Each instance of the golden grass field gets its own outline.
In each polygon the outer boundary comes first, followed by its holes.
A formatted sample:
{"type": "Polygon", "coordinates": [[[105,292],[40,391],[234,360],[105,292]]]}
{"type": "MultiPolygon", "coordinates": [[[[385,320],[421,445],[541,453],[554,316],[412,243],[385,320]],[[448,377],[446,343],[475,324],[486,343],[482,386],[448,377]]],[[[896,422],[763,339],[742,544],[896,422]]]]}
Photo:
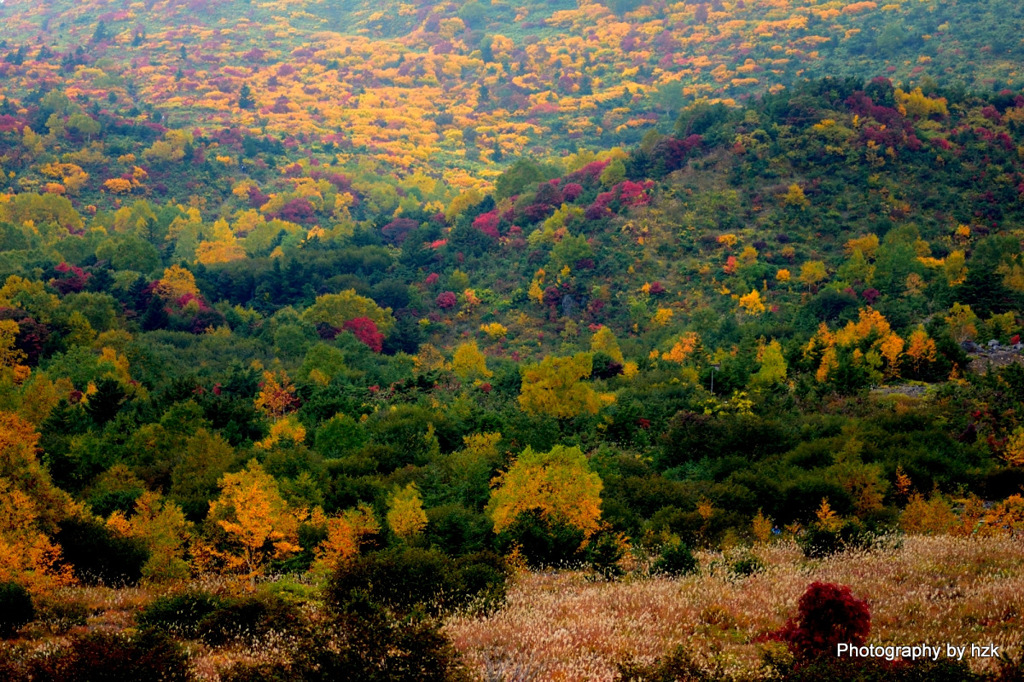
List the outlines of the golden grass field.
{"type": "MultiPolygon", "coordinates": [[[[720,552],[700,553],[701,574],[677,579],[646,578],[597,583],[581,573],[520,573],[503,608],[490,616],[452,618],[445,628],[474,669],[485,679],[591,681],[614,680],[616,663],[630,656],[647,663],[682,643],[711,671],[757,677],[763,645],[753,640],[780,627],[796,610],[798,598],[813,580],[850,585],[855,596],[869,600],[872,617],[871,644],[995,644],[1018,656],[1024,635],[1024,539],[908,536],[888,549],[842,554],[823,560],[807,560],[796,545],[787,541],[754,549],[767,570],[742,579],[727,569],[731,557],[720,552]]],[[[971,660],[972,669],[983,669],[986,660],[971,660]]]]}

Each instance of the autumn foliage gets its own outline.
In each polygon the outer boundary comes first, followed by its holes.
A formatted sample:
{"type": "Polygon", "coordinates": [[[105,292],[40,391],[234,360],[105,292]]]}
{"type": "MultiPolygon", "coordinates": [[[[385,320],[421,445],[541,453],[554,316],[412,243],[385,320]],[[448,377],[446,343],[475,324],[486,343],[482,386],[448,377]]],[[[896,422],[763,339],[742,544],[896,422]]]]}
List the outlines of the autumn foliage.
{"type": "Polygon", "coordinates": [[[495,533],[506,529],[522,512],[536,510],[544,517],[567,523],[583,531],[585,536],[591,535],[599,528],[601,516],[600,505],[603,485],[599,476],[592,471],[583,453],[577,448],[556,446],[548,452],[536,452],[531,447],[523,451],[508,469],[493,482],[494,490],[486,508],[493,521],[495,533]]]}
{"type": "Polygon", "coordinates": [[[798,658],[807,659],[835,655],[836,644],[843,643],[860,646],[866,641],[871,629],[871,619],[867,601],[854,597],[849,587],[829,583],[813,582],[800,598],[797,617],[789,620],[777,636],[788,644],[790,648],[798,658]]]}
{"type": "Polygon", "coordinates": [[[358,340],[377,353],[381,352],[384,337],[379,331],[374,321],[367,317],[357,317],[345,321],[343,327],[346,331],[350,331],[358,340]]]}
{"type": "Polygon", "coordinates": [[[299,522],[306,513],[301,510],[293,510],[281,496],[277,482],[254,460],[247,465],[246,469],[236,474],[225,474],[219,482],[220,494],[210,505],[209,517],[223,531],[224,539],[221,547],[213,547],[210,551],[223,565],[226,572],[239,574],[251,579],[262,573],[268,561],[283,558],[300,550],[297,534],[299,522]]]}
{"type": "MultiPolygon", "coordinates": [[[[229,679],[350,676],[357,659],[385,677],[431,678],[420,670],[395,672],[417,652],[448,657],[450,632],[420,618],[438,605],[416,596],[407,619],[394,611],[401,595],[428,592],[416,575],[447,573],[462,595],[489,590],[487,605],[464,615],[499,631],[526,600],[502,603],[505,562],[536,564],[530,543],[585,570],[587,576],[519,575],[520,584],[561,584],[560,608],[580,621],[548,640],[524,629],[530,645],[502,650],[495,634],[469,664],[493,677],[612,679],[614,666],[511,668],[554,651],[596,659],[626,652],[609,628],[597,643],[574,640],[627,617],[590,618],[582,596],[593,583],[650,632],[652,602],[667,609],[670,635],[636,654],[653,662],[679,634],[728,639],[725,652],[693,665],[754,659],[737,651],[781,624],[784,602],[753,616],[722,595],[762,587],[765,565],[795,565],[783,601],[816,577],[835,581],[843,562],[885,556],[883,528],[914,549],[981,538],[1003,553],[1024,526],[1021,338],[1024,304],[1024,94],[1018,85],[1020,7],[1012,3],[853,3],[719,2],[441,3],[161,0],[131,3],[6,0],[0,7],[0,578],[25,587],[40,606],[25,647],[0,648],[0,670],[101,654],[106,644],[142,656],[122,635],[84,639],[61,628],[84,613],[88,629],[135,629],[131,612],[155,594],[204,585],[220,624],[288,617],[272,637],[200,645],[182,673],[229,679]],[[131,589],[73,587],[120,547],[132,550],[131,589]],[[324,608],[320,583],[347,570],[374,579],[335,613],[324,608]],[[671,598],[630,600],[636,586],[671,598]],[[680,580],[696,601],[679,611],[680,580]]],[[[862,590],[815,582],[783,635],[802,666],[837,640],[864,641],[870,621],[862,590]]],[[[932,591],[963,605],[958,627],[1009,638],[1020,601],[951,596],[943,584],[932,591]]]]}
{"type": "Polygon", "coordinates": [[[589,354],[578,354],[571,357],[550,357],[535,365],[527,365],[522,368],[522,387],[519,400],[520,404],[525,411],[536,414],[545,414],[562,418],[571,417],[584,413],[597,413],[602,403],[600,397],[592,388],[580,380],[589,376],[592,370],[592,360],[589,354]]]}

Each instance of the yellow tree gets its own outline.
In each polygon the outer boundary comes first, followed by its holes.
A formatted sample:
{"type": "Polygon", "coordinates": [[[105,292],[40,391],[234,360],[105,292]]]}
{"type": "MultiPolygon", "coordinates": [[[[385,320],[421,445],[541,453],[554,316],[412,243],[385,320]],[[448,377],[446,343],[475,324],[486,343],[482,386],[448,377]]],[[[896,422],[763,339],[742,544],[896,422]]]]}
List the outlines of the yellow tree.
{"type": "Polygon", "coordinates": [[[950,286],[956,286],[962,284],[966,279],[968,272],[966,265],[966,260],[964,251],[960,250],[955,250],[948,255],[943,264],[944,273],[950,286]]]}
{"type": "Polygon", "coordinates": [[[260,574],[268,561],[283,558],[301,550],[298,541],[298,525],[304,514],[291,509],[282,497],[276,480],[264,471],[256,460],[251,460],[244,471],[225,475],[219,480],[220,495],[210,506],[208,518],[225,533],[224,550],[215,552],[225,563],[226,571],[240,573],[251,579],[260,574]]]}
{"type": "Polygon", "coordinates": [[[407,540],[418,534],[426,527],[428,520],[423,507],[422,498],[414,482],[402,488],[395,490],[389,497],[386,519],[389,527],[399,537],[407,540]]]}
{"type": "Polygon", "coordinates": [[[310,524],[326,529],[326,538],[321,542],[316,551],[316,558],[313,565],[313,570],[322,573],[330,571],[340,562],[347,561],[358,554],[364,537],[378,533],[381,529],[372,509],[369,505],[363,504],[357,508],[347,510],[338,516],[328,518],[318,509],[313,512],[310,524]]]}
{"type": "Polygon", "coordinates": [[[757,514],[752,521],[752,532],[756,541],[762,544],[766,544],[771,538],[772,529],[774,524],[770,518],[765,516],[760,508],[757,514]]]}
{"type": "Polygon", "coordinates": [[[294,387],[288,375],[284,372],[276,373],[265,370],[260,392],[255,401],[256,407],[275,419],[280,419],[287,413],[293,411],[298,405],[294,387]]]}
{"type": "Polygon", "coordinates": [[[246,258],[246,254],[242,245],[232,234],[228,233],[222,238],[200,242],[196,252],[197,261],[205,265],[230,262],[246,258]]]}
{"type": "Polygon", "coordinates": [[[66,396],[70,395],[73,389],[73,383],[66,377],[60,378],[56,381],[52,381],[43,370],[36,369],[20,387],[20,405],[17,412],[34,424],[40,424],[47,418],[54,407],[66,396]]]}
{"type": "Polygon", "coordinates": [[[19,384],[29,377],[31,370],[27,365],[21,363],[27,358],[24,352],[15,347],[16,339],[20,331],[18,323],[13,320],[0,320],[0,376],[9,377],[14,383],[19,384]]]}
{"type": "Polygon", "coordinates": [[[479,327],[485,333],[493,340],[499,340],[505,338],[508,333],[508,329],[500,323],[496,322],[493,322],[488,324],[484,324],[479,327]]]}
{"type": "Polygon", "coordinates": [[[1018,535],[1024,528],[1024,496],[1015,493],[1002,501],[989,507],[981,505],[984,512],[981,517],[981,523],[976,525],[983,529],[981,534],[994,535],[1018,535]]]}
{"type": "Polygon", "coordinates": [[[931,363],[936,361],[937,353],[937,348],[935,342],[929,336],[923,326],[919,326],[910,335],[908,347],[905,354],[910,358],[912,368],[915,373],[919,371],[923,362],[931,363]]]}
{"type": "Polygon", "coordinates": [[[1024,467],[1024,427],[1018,426],[1010,435],[1004,448],[1003,457],[1007,464],[1014,467],[1024,467]]]}
{"type": "Polygon", "coordinates": [[[894,97],[898,106],[902,108],[906,115],[915,118],[921,118],[936,115],[944,117],[948,115],[947,100],[943,98],[930,98],[923,94],[922,90],[919,86],[907,94],[897,87],[894,91],[894,97]]]}
{"type": "Polygon", "coordinates": [[[968,304],[954,303],[945,319],[948,325],[951,336],[958,343],[962,343],[968,340],[974,339],[978,333],[977,325],[979,320],[968,304]]]}
{"type": "Polygon", "coordinates": [[[136,500],[134,514],[128,521],[119,510],[113,513],[107,525],[118,529],[125,535],[141,539],[149,549],[150,555],[142,570],[143,576],[152,582],[163,582],[188,578],[190,570],[184,558],[185,545],[191,537],[192,525],[185,517],[180,507],[170,500],[162,498],[158,493],[147,491],[136,500]]]}
{"type": "Polygon", "coordinates": [[[835,531],[842,525],[842,520],[836,512],[832,510],[827,498],[823,498],[819,507],[815,513],[818,523],[825,529],[835,531]]]}
{"type": "Polygon", "coordinates": [[[12,485],[8,479],[0,477],[0,582],[17,582],[36,595],[59,586],[73,584],[74,580],[70,567],[60,565],[60,548],[54,544],[43,530],[38,506],[31,497],[12,485]]]}
{"type": "Polygon", "coordinates": [[[1013,311],[1008,311],[1001,314],[992,313],[985,323],[985,328],[992,338],[1007,337],[1011,337],[1017,328],[1016,315],[1013,311]]]}
{"type": "Polygon", "coordinates": [[[414,358],[414,366],[417,373],[422,374],[432,371],[448,369],[448,365],[444,357],[436,347],[428,343],[424,343],[419,347],[417,355],[414,358]]]}
{"type": "Polygon", "coordinates": [[[869,234],[863,237],[850,239],[845,244],[845,250],[848,256],[859,250],[866,259],[874,259],[880,244],[878,236],[874,234],[869,234]]]}
{"type": "Polygon", "coordinates": [[[357,295],[354,290],[350,289],[336,294],[327,294],[317,297],[313,305],[303,313],[303,318],[314,324],[323,323],[342,330],[346,321],[364,317],[369,318],[376,326],[379,332],[386,336],[394,324],[391,308],[380,308],[372,299],[357,295]]]}
{"type": "Polygon", "coordinates": [[[668,326],[674,315],[674,310],[670,308],[658,308],[651,321],[657,326],[660,327],[668,326]]]}
{"type": "Polygon", "coordinates": [[[163,275],[156,285],[155,290],[160,297],[169,300],[176,300],[188,294],[198,297],[199,293],[194,276],[190,271],[178,265],[173,265],[165,269],[163,275]]]}
{"type": "Polygon", "coordinates": [[[12,489],[18,490],[33,501],[36,517],[41,529],[46,533],[56,532],[58,522],[73,512],[73,503],[68,495],[53,485],[48,472],[38,459],[38,443],[40,436],[33,425],[15,413],[0,411],[0,480],[6,481],[12,489]]]}
{"type": "Polygon", "coordinates": [[[885,375],[886,379],[894,379],[900,377],[900,361],[903,356],[903,349],[905,344],[902,338],[895,333],[891,333],[883,339],[879,347],[880,353],[886,362],[885,375]]]}
{"type": "Polygon", "coordinates": [[[997,269],[997,273],[1003,275],[1003,285],[1016,292],[1024,292],[1024,265],[1021,261],[1020,254],[1012,257],[1011,262],[1004,262],[999,265],[997,269]]]}
{"type": "Polygon", "coordinates": [[[592,353],[603,352],[620,364],[624,364],[625,360],[614,333],[606,326],[602,326],[591,339],[590,346],[592,353]]]}
{"type": "Polygon", "coordinates": [[[470,340],[458,346],[453,354],[452,368],[458,377],[465,381],[477,378],[489,378],[494,374],[487,369],[485,356],[479,349],[475,340],[470,340]]]}
{"type": "Polygon", "coordinates": [[[698,347],[700,343],[700,336],[695,332],[686,332],[679,337],[670,350],[660,355],[663,360],[675,362],[680,364],[686,361],[694,352],[698,347]]]}
{"type": "Polygon", "coordinates": [[[801,208],[807,207],[809,203],[802,188],[797,184],[795,183],[790,185],[786,193],[783,197],[783,203],[787,206],[795,206],[801,208]]]}
{"type": "Polygon", "coordinates": [[[273,448],[282,442],[302,443],[305,439],[306,435],[306,430],[293,413],[274,422],[271,426],[270,432],[268,436],[254,445],[259,449],[268,450],[273,448]]]}
{"type": "Polygon", "coordinates": [[[749,266],[755,264],[757,260],[758,252],[756,248],[748,245],[742,250],[738,260],[742,266],[749,266]]]}
{"type": "Polygon", "coordinates": [[[19,308],[27,312],[38,321],[48,323],[60,302],[57,296],[48,292],[44,283],[40,281],[32,281],[12,274],[5,280],[4,284],[0,289],[0,307],[19,308]]]}
{"type": "Polygon", "coordinates": [[[13,320],[6,319],[0,321],[0,367],[7,368],[13,368],[17,366],[26,359],[25,353],[19,349],[15,347],[16,339],[20,331],[20,327],[17,322],[13,320]]]}
{"type": "Polygon", "coordinates": [[[845,327],[832,333],[825,323],[821,323],[818,331],[805,348],[804,357],[809,358],[820,352],[820,364],[815,376],[819,382],[826,382],[839,365],[838,348],[851,349],[854,364],[865,365],[872,376],[877,375],[877,380],[881,380],[882,376],[877,370],[885,360],[889,362],[888,371],[890,376],[898,376],[900,362],[904,345],[903,340],[892,332],[890,325],[883,315],[871,307],[860,309],[857,322],[849,321],[845,327]]]}
{"type": "Polygon", "coordinates": [[[471,475],[476,471],[485,471],[488,478],[492,469],[501,459],[498,445],[502,437],[500,432],[483,433],[471,434],[463,437],[464,448],[451,454],[447,460],[447,468],[452,475],[463,478],[471,475]]]}
{"type": "Polygon", "coordinates": [[[828,380],[829,376],[839,368],[838,353],[834,345],[826,348],[822,355],[820,364],[815,374],[816,379],[819,383],[823,383],[828,380]]]}
{"type": "Polygon", "coordinates": [[[535,300],[539,304],[543,302],[543,290],[537,280],[535,278],[531,283],[528,292],[528,298],[535,300]]]}
{"type": "Polygon", "coordinates": [[[771,386],[785,381],[788,367],[779,341],[773,339],[771,342],[758,348],[758,360],[761,366],[751,379],[751,383],[756,386],[771,386]]]}
{"type": "Polygon", "coordinates": [[[898,465],[895,472],[895,487],[896,497],[900,500],[907,500],[912,488],[912,481],[903,468],[902,465],[898,465]]]}
{"type": "Polygon", "coordinates": [[[824,263],[820,261],[806,261],[801,267],[799,277],[800,281],[807,286],[809,290],[815,291],[818,284],[827,278],[827,274],[824,263]]]}
{"type": "Polygon", "coordinates": [[[598,474],[590,469],[588,460],[579,448],[556,445],[549,452],[537,452],[528,446],[507,469],[492,481],[493,490],[486,511],[494,523],[494,532],[499,533],[509,527],[520,513],[536,510],[545,518],[566,523],[582,530],[587,538],[600,528],[602,482],[598,474]]]}
{"type": "Polygon", "coordinates": [[[760,293],[755,288],[748,294],[740,297],[739,302],[740,307],[748,314],[754,316],[762,314],[767,310],[761,299],[760,293]]]}
{"type": "Polygon", "coordinates": [[[475,188],[471,188],[461,193],[452,200],[446,211],[446,218],[451,222],[470,207],[475,205],[482,201],[485,196],[475,188]]]}
{"type": "Polygon", "coordinates": [[[948,532],[958,525],[958,517],[947,500],[935,492],[928,501],[919,493],[914,493],[910,498],[906,507],[900,516],[899,525],[904,532],[922,534],[943,534],[948,532]]]}
{"type": "Polygon", "coordinates": [[[107,180],[102,184],[107,191],[117,194],[128,193],[132,191],[132,185],[131,181],[120,178],[112,178],[107,180]]]}
{"type": "Polygon", "coordinates": [[[521,369],[522,382],[519,402],[522,409],[529,414],[545,414],[559,418],[571,418],[584,413],[596,414],[602,405],[601,397],[586,383],[580,380],[589,377],[592,371],[592,355],[581,353],[571,357],[547,357],[539,364],[524,365],[521,369]]]}

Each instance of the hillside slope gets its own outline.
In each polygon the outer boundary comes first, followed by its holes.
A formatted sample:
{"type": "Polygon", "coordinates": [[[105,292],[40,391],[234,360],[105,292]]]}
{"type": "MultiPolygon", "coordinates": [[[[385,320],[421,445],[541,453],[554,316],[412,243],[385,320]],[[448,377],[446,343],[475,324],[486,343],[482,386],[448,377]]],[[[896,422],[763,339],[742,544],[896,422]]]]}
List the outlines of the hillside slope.
{"type": "Polygon", "coordinates": [[[976,90],[996,90],[1022,81],[1019,67],[1024,45],[1012,31],[1024,10],[1007,0],[965,4],[911,0],[892,3],[737,2],[704,4],[615,2],[610,9],[602,4],[370,3],[265,2],[157,1],[126,3],[10,0],[0,7],[0,38],[5,46],[4,94],[18,102],[37,89],[59,87],[83,102],[140,121],[150,120],[209,133],[222,128],[267,134],[353,163],[368,155],[401,172],[419,169],[441,174],[455,188],[493,179],[496,168],[513,155],[562,153],[580,147],[605,147],[636,140],[643,130],[701,96],[730,103],[790,85],[802,78],[887,76],[900,82],[958,84],[976,90]]]}
{"type": "MultiPolygon", "coordinates": [[[[694,606],[643,646],[604,635],[588,664],[572,649],[537,661],[543,677],[574,666],[607,678],[629,653],[651,660],[677,641],[679,621],[744,657],[743,675],[763,673],[759,647],[792,611],[780,600],[755,619],[744,614],[768,575],[786,575],[789,600],[810,574],[851,583],[878,603],[880,637],[924,635],[892,626],[902,584],[941,563],[942,631],[953,641],[980,633],[1015,646],[1019,612],[1003,562],[1016,551],[1024,521],[1024,354],[1024,102],[1011,3],[758,3],[581,5],[286,3],[15,3],[0,8],[0,312],[0,561],[0,635],[26,633],[27,645],[0,646],[0,678],[24,679],[163,669],[178,679],[375,678],[400,662],[414,679],[461,679],[452,636],[473,664],[503,666],[512,654],[488,641],[495,629],[532,618],[528,592],[554,612],[589,601],[596,625],[611,622],[607,602],[691,585],[723,595],[731,604],[694,606]],[[584,567],[587,585],[577,591],[577,575],[510,577],[521,568],[584,567]],[[889,582],[857,581],[878,561],[903,562],[889,582]],[[959,585],[988,581],[981,607],[959,585]]],[[[794,656],[778,679],[817,678],[792,630],[794,656]]],[[[893,679],[881,664],[838,666],[851,679],[893,679]]],[[[865,637],[864,605],[839,587],[823,587],[848,606],[865,637]]],[[[687,662],[677,656],[642,674],[652,678],[687,662]]],[[[551,641],[534,627],[508,646],[551,641]]],[[[969,679],[967,665],[948,663],[948,679],[969,679]]],[[[905,679],[931,679],[928,666],[911,666],[905,679]]]]}

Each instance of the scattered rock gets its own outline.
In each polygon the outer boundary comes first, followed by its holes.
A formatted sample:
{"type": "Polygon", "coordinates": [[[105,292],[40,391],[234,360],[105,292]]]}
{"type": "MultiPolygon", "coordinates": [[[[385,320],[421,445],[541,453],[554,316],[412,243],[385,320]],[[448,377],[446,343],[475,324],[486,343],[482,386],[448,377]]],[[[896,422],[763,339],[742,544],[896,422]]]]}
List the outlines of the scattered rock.
{"type": "Polygon", "coordinates": [[[987,373],[989,367],[997,368],[1015,363],[1024,364],[1024,345],[1019,342],[1011,345],[1002,345],[997,339],[991,339],[984,348],[970,341],[961,343],[961,347],[967,352],[971,359],[969,367],[971,371],[981,374],[987,373]]]}

